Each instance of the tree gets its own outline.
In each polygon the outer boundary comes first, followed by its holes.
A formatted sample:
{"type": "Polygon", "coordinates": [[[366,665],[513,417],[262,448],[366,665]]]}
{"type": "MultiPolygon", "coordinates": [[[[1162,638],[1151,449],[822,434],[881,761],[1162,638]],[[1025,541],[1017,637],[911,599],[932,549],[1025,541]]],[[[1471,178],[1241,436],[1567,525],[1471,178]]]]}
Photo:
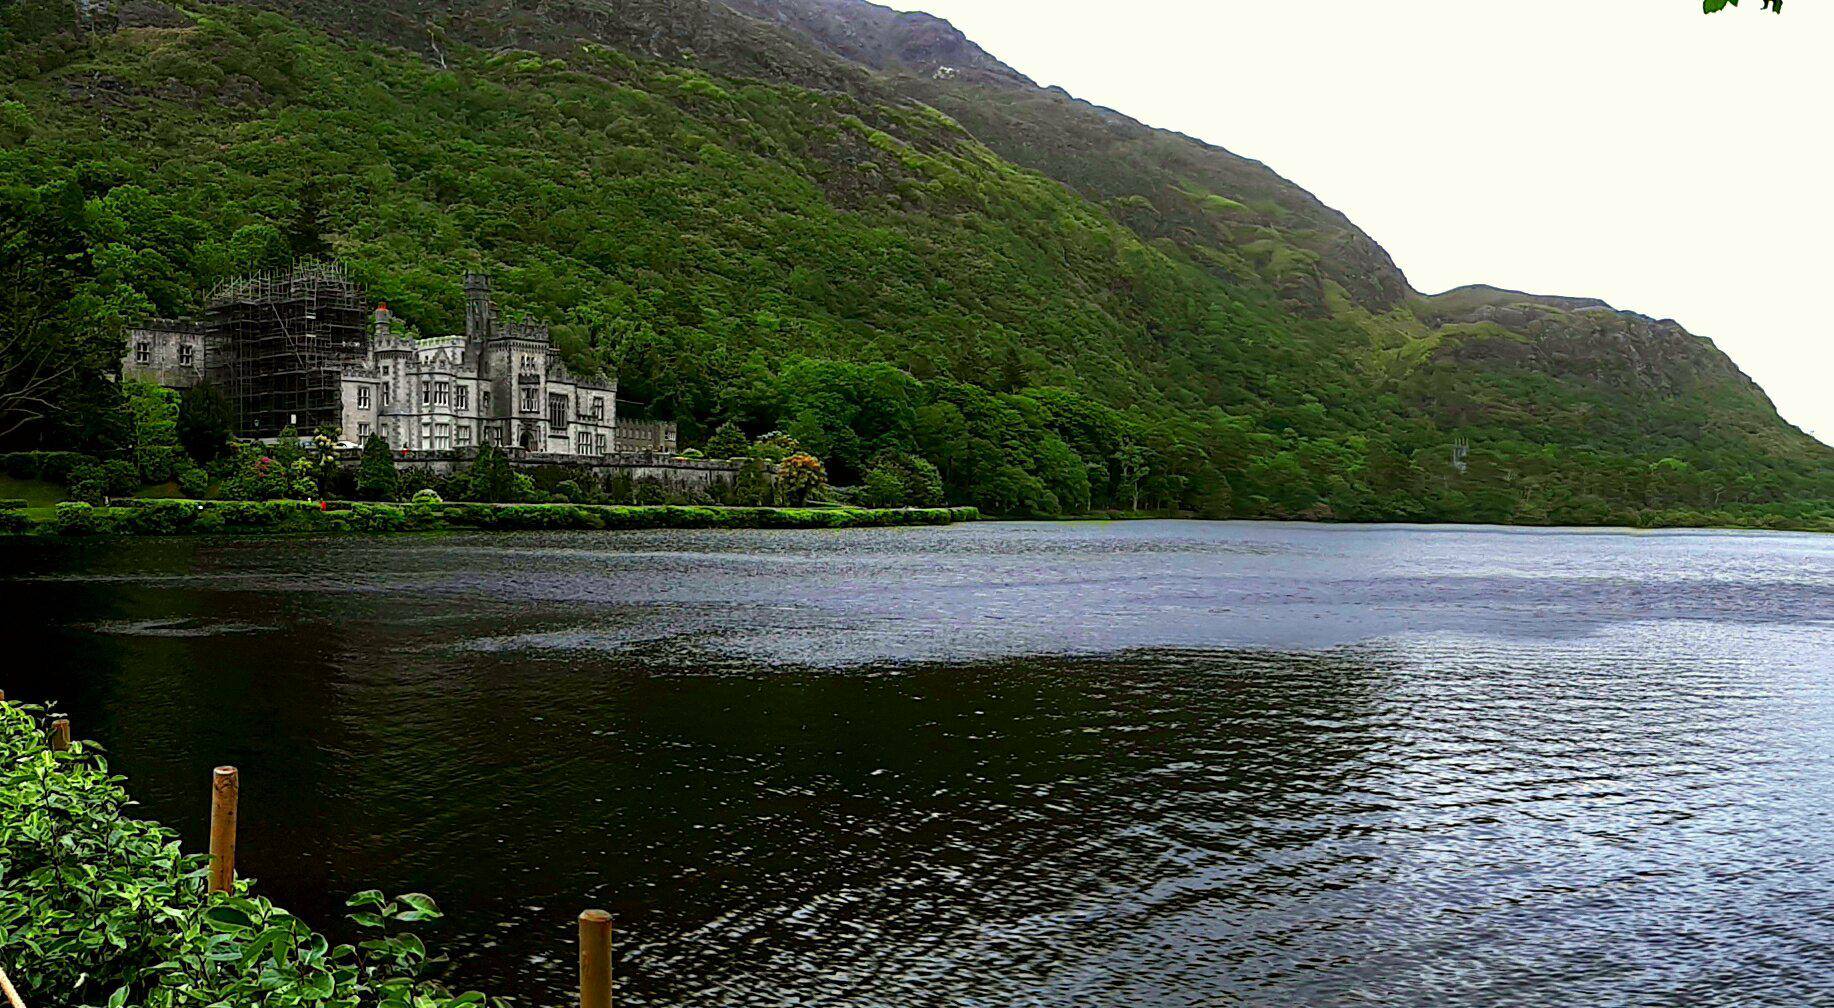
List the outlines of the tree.
{"type": "Polygon", "coordinates": [[[518,486],[516,476],[503,452],[492,445],[485,445],[465,474],[462,486],[454,484],[454,497],[461,489],[468,500],[488,503],[509,503],[518,500],[518,486]]]}
{"type": "Polygon", "coordinates": [[[743,457],[750,446],[741,429],[735,422],[729,421],[720,426],[703,448],[707,457],[715,459],[727,459],[743,457]]]}
{"type": "Polygon", "coordinates": [[[177,437],[187,454],[199,464],[207,464],[223,456],[229,449],[235,430],[234,409],[228,398],[212,384],[204,383],[186,390],[180,398],[177,422],[177,437]]]}
{"type": "Polygon", "coordinates": [[[145,299],[121,283],[94,279],[83,192],[75,182],[42,188],[0,187],[0,440],[33,432],[42,440],[56,427],[79,440],[94,427],[76,414],[95,409],[120,410],[120,393],[99,390],[121,359],[126,317],[152,313],[145,299]]]}
{"type": "Polygon", "coordinates": [[[800,506],[827,484],[826,469],[818,459],[805,453],[788,456],[778,467],[778,488],[784,499],[789,503],[800,506]]]}
{"type": "Polygon", "coordinates": [[[400,481],[389,445],[378,435],[373,434],[365,441],[358,469],[356,484],[358,495],[367,500],[386,501],[395,499],[399,492],[400,481]]]}
{"type": "Polygon", "coordinates": [[[1150,455],[1146,448],[1129,439],[1125,439],[1115,453],[1114,460],[1117,467],[1118,484],[1121,490],[1129,495],[1130,510],[1138,512],[1141,483],[1147,472],[1150,461],[1150,455]]]}

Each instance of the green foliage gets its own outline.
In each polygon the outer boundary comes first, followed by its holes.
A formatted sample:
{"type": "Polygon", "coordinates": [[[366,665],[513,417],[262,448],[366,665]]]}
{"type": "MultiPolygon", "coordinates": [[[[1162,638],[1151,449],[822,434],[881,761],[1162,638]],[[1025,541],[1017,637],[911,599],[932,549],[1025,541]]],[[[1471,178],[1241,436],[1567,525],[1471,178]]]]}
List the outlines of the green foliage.
{"type": "Polygon", "coordinates": [[[789,503],[800,506],[827,485],[826,471],[822,463],[813,456],[805,453],[797,453],[786,458],[779,465],[777,471],[777,486],[780,496],[789,503]]]}
{"type": "Polygon", "coordinates": [[[464,474],[462,491],[455,490],[454,495],[466,500],[490,503],[505,503],[523,499],[520,494],[528,492],[517,483],[517,475],[510,466],[507,456],[494,446],[486,445],[480,449],[476,458],[464,474]]]}
{"type": "Polygon", "coordinates": [[[703,450],[706,457],[717,459],[729,459],[743,457],[749,448],[749,443],[739,425],[732,421],[725,421],[715,432],[705,445],[703,450]]]}
{"type": "Polygon", "coordinates": [[[364,443],[359,463],[355,486],[358,496],[370,501],[387,501],[395,499],[399,495],[400,478],[389,446],[380,436],[372,434],[364,443]]]}
{"type": "Polygon", "coordinates": [[[827,508],[819,509],[663,504],[643,505],[525,504],[453,503],[427,497],[406,505],[365,502],[336,506],[307,501],[282,500],[260,501],[137,500],[106,509],[69,501],[58,505],[51,532],[72,536],[104,535],[157,536],[196,534],[382,533],[457,528],[594,530],[608,528],[826,528],[945,524],[979,519],[975,508],[827,508]]]}
{"type": "MultiPolygon", "coordinates": [[[[1739,6],[1741,0],[1702,0],[1705,13],[1717,13],[1724,10],[1728,7],[1734,7],[1739,6]]],[[[1783,8],[1783,0],[1763,0],[1764,9],[1777,13],[1781,13],[1783,8]]]]}
{"type": "Polygon", "coordinates": [[[885,451],[874,457],[866,474],[862,489],[865,504],[876,507],[904,506],[927,507],[941,505],[944,499],[944,490],[940,473],[935,466],[922,458],[905,452],[885,451]]]}
{"type": "Polygon", "coordinates": [[[359,945],[333,945],[297,918],[250,892],[244,880],[228,895],[205,892],[206,858],[183,854],[175,831],[129,816],[130,800],[99,749],[80,741],[64,754],[49,752],[40,708],[0,703],[0,880],[0,947],[31,951],[8,957],[7,972],[27,1003],[98,1007],[190,1008],[206,1005],[286,1005],[304,1008],[467,1008],[489,1004],[480,994],[456,996],[422,977],[432,960],[423,942],[407,929],[440,916],[434,901],[418,893],[390,900],[373,891],[350,897],[350,923],[366,937],[359,945]]]}
{"type": "Polygon", "coordinates": [[[204,383],[186,390],[181,396],[176,421],[176,435],[188,455],[199,464],[207,464],[229,453],[232,449],[235,421],[233,406],[227,397],[213,385],[204,383]]]}
{"type": "Polygon", "coordinates": [[[242,501],[311,500],[317,496],[318,488],[312,477],[313,465],[304,456],[295,436],[288,436],[289,428],[273,446],[266,446],[252,442],[239,443],[234,450],[231,473],[219,486],[220,495],[228,499],[242,501]]]}
{"type": "Polygon", "coordinates": [[[194,467],[180,470],[176,481],[181,492],[184,496],[194,499],[202,498],[207,492],[209,481],[208,474],[201,469],[194,467]]]}

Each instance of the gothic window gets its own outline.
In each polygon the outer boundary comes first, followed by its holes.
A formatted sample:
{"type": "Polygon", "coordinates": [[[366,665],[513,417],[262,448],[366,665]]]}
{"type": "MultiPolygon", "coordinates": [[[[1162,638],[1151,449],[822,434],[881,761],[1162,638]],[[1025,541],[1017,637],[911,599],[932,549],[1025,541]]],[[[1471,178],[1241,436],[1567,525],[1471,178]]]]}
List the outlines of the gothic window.
{"type": "Polygon", "coordinates": [[[595,396],[592,400],[592,419],[596,421],[603,421],[605,418],[605,399],[601,396],[595,396]]]}
{"type": "Polygon", "coordinates": [[[470,447],[472,443],[472,427],[468,424],[460,424],[455,427],[454,436],[454,446],[461,448],[470,447]]]}
{"type": "Polygon", "coordinates": [[[533,386],[521,388],[521,411],[525,413],[532,413],[537,412],[537,389],[533,386]]]}
{"type": "Polygon", "coordinates": [[[564,429],[568,422],[567,413],[567,397],[563,395],[552,395],[548,396],[548,418],[551,428],[556,428],[555,433],[564,433],[564,429]]]}
{"type": "Polygon", "coordinates": [[[434,400],[435,405],[449,405],[451,398],[451,383],[447,382],[439,382],[435,383],[434,400]]]}
{"type": "Polygon", "coordinates": [[[366,385],[357,387],[357,407],[361,409],[366,409],[370,407],[372,400],[370,387],[366,385]]]}
{"type": "Polygon", "coordinates": [[[470,406],[470,389],[468,385],[460,384],[455,387],[455,408],[459,410],[469,410],[470,406]]]}
{"type": "Polygon", "coordinates": [[[596,454],[601,455],[607,454],[608,448],[608,439],[607,435],[603,433],[596,434],[596,454]]]}
{"type": "Polygon", "coordinates": [[[484,414],[488,415],[491,411],[492,405],[492,392],[488,389],[483,389],[480,394],[481,410],[484,414]]]}
{"type": "Polygon", "coordinates": [[[178,348],[178,360],[180,365],[190,367],[194,362],[194,346],[187,343],[181,343],[178,348]]]}
{"type": "Polygon", "coordinates": [[[440,451],[449,450],[452,446],[452,436],[451,432],[452,424],[437,424],[434,429],[433,448],[440,451]]]}
{"type": "Polygon", "coordinates": [[[151,360],[151,343],[148,341],[138,341],[135,346],[134,357],[136,364],[150,364],[151,360]]]}
{"type": "Polygon", "coordinates": [[[427,384],[423,384],[421,388],[421,401],[423,405],[430,405],[432,397],[432,387],[427,384]]]}

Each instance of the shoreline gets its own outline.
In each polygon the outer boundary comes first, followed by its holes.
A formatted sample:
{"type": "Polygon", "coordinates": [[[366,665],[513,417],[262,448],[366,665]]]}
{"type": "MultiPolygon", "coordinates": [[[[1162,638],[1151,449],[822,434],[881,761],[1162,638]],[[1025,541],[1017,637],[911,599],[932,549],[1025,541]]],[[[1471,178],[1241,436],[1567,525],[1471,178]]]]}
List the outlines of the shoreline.
{"type": "Polygon", "coordinates": [[[980,520],[980,512],[973,507],[888,509],[694,506],[684,505],[615,505],[270,501],[262,502],[157,499],[116,506],[59,503],[48,518],[1,530],[0,535],[55,537],[164,537],[193,535],[378,534],[458,530],[538,531],[547,530],[589,531],[631,529],[831,529],[947,525],[980,520]]]}

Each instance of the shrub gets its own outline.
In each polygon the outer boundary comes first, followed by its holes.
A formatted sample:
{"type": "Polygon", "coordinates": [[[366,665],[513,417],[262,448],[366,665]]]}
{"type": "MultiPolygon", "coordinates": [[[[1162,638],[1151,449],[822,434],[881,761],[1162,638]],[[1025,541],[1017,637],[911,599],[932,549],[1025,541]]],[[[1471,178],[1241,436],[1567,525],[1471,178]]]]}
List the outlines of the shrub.
{"type": "Polygon", "coordinates": [[[9,499],[0,499],[0,512],[15,511],[22,510],[29,506],[29,502],[23,499],[7,498],[9,499]]]}
{"type": "Polygon", "coordinates": [[[793,504],[800,505],[826,486],[826,470],[818,459],[805,453],[798,453],[785,458],[778,467],[777,484],[779,491],[785,500],[793,504]]]}
{"type": "Polygon", "coordinates": [[[86,478],[74,483],[70,488],[70,496],[73,501],[91,505],[101,505],[106,497],[106,485],[101,478],[86,478]]]}
{"type": "Polygon", "coordinates": [[[30,530],[32,523],[28,517],[19,511],[0,510],[0,534],[11,534],[22,533],[30,530]]]}
{"type": "Polygon", "coordinates": [[[209,478],[206,472],[199,468],[193,466],[181,470],[177,476],[177,482],[181,492],[187,497],[193,499],[201,499],[208,493],[209,478]]]}
{"type": "Polygon", "coordinates": [[[158,824],[129,817],[132,803],[106,761],[88,744],[79,742],[64,754],[47,751],[41,709],[0,703],[0,878],[0,927],[9,948],[28,941],[37,954],[10,957],[5,967],[26,1004],[139,1006],[244,1005],[453,1008],[486,1004],[481,994],[457,998],[421,977],[430,960],[423,943],[403,929],[441,916],[432,899],[413,893],[392,901],[371,890],[348,900],[352,929],[366,937],[361,952],[349,945],[334,946],[286,911],[252,894],[245,879],[226,895],[205,892],[205,858],[183,854],[177,833],[158,824]]]}
{"type": "Polygon", "coordinates": [[[146,501],[137,507],[127,510],[120,523],[121,529],[132,534],[147,535],[170,535],[189,531],[199,514],[201,505],[188,501],[146,501]]]}
{"type": "Polygon", "coordinates": [[[431,488],[425,488],[416,492],[412,498],[412,503],[419,505],[443,504],[443,500],[438,492],[431,488]]]}
{"type": "Polygon", "coordinates": [[[10,453],[0,457],[0,469],[13,478],[27,480],[42,480],[63,484],[71,484],[73,472],[86,467],[94,467],[97,463],[93,458],[79,453],[37,451],[10,453]]]}
{"type": "Polygon", "coordinates": [[[122,460],[110,460],[103,463],[101,468],[107,494],[117,496],[129,494],[141,485],[138,471],[134,465],[122,460]]]}
{"type": "Polygon", "coordinates": [[[77,501],[65,501],[57,504],[54,509],[54,528],[60,535],[82,535],[93,534],[101,530],[102,522],[98,510],[88,503],[77,501]]]}
{"type": "Polygon", "coordinates": [[[729,421],[721,425],[705,445],[704,452],[707,457],[719,459],[728,459],[744,456],[749,448],[749,444],[742,431],[736,423],[729,421]]]}

